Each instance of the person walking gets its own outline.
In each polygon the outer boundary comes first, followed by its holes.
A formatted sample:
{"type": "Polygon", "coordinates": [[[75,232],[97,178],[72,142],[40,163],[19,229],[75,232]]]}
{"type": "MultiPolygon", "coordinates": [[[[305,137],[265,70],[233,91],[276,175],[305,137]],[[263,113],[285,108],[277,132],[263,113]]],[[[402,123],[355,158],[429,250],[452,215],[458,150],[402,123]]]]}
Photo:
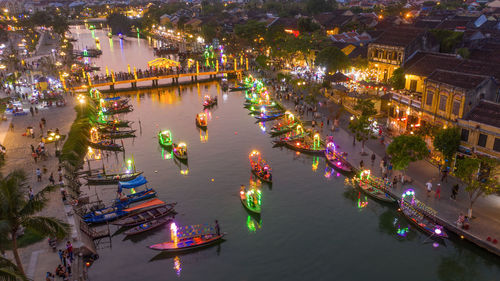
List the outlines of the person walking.
{"type": "Polygon", "coordinates": [[[49,177],[49,182],[53,185],[55,185],[55,180],[53,174],[53,173],[52,171],[49,177]]]}
{"type": "Polygon", "coordinates": [[[398,180],[399,179],[395,176],[393,179],[392,186],[393,188],[397,188],[398,180]]]}
{"type": "Polygon", "coordinates": [[[372,152],[371,159],[371,164],[373,167],[376,157],[376,156],[374,152],[372,152]]]}
{"type": "Polygon", "coordinates": [[[67,241],[66,246],[66,250],[67,248],[68,255],[71,261],[73,261],[73,247],[71,242],[69,241],[67,241]]]}
{"type": "Polygon", "coordinates": [[[430,195],[432,191],[432,184],[430,180],[426,183],[427,193],[427,197],[430,197],[430,195]]]}
{"type": "Polygon", "coordinates": [[[456,196],[458,193],[459,188],[459,184],[458,183],[456,184],[452,187],[452,193],[451,198],[454,200],[456,200],[456,196]]]}
{"type": "Polygon", "coordinates": [[[34,196],[34,193],[31,187],[29,189],[29,200],[33,200],[34,196]]]}
{"type": "Polygon", "coordinates": [[[447,181],[447,176],[448,172],[447,168],[444,168],[442,172],[441,182],[445,181],[446,183],[447,181]]]}
{"type": "Polygon", "coordinates": [[[30,112],[32,116],[33,118],[34,116],[34,111],[33,107],[30,107],[30,112]]]}
{"type": "Polygon", "coordinates": [[[361,170],[365,169],[364,168],[364,162],[362,159],[359,164],[361,170]]]}
{"type": "Polygon", "coordinates": [[[60,248],[58,252],[58,254],[60,259],[61,265],[63,262],[63,252],[60,248]]]}
{"type": "Polygon", "coordinates": [[[41,176],[41,172],[40,168],[37,168],[36,171],[37,181],[40,182],[41,182],[42,178],[41,176]]]}
{"type": "Polygon", "coordinates": [[[438,182],[435,193],[435,198],[441,199],[440,198],[441,188],[441,184],[439,183],[438,182]]]}

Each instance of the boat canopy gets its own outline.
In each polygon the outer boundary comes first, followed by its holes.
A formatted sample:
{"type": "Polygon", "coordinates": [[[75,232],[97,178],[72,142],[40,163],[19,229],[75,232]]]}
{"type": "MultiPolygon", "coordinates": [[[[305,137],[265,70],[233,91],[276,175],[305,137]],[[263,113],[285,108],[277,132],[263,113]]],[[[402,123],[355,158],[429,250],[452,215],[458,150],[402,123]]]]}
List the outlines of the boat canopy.
{"type": "Polygon", "coordinates": [[[138,187],[147,183],[147,181],[145,177],[141,175],[136,178],[129,181],[124,182],[120,181],[119,184],[119,188],[128,188],[126,189],[134,188],[138,187]]]}

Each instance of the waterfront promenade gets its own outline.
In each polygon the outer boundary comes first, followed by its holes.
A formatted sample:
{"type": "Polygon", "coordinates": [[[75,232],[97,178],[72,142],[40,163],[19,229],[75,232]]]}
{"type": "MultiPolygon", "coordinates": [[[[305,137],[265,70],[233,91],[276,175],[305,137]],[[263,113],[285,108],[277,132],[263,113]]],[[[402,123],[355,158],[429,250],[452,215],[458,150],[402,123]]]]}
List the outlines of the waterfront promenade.
{"type": "MultiPolygon", "coordinates": [[[[452,228],[460,235],[491,252],[500,256],[500,220],[498,216],[500,212],[500,198],[497,194],[479,198],[473,206],[473,218],[470,222],[470,230],[465,230],[456,228],[456,222],[460,213],[466,214],[469,205],[467,192],[465,190],[465,185],[452,176],[448,176],[446,182],[441,182],[441,177],[437,167],[426,160],[421,160],[410,164],[405,176],[414,181],[403,185],[399,183],[392,193],[400,198],[402,193],[409,188],[413,188],[418,199],[438,212],[437,216],[445,227],[452,228]],[[458,182],[460,188],[456,200],[450,199],[452,186],[458,182]],[[430,197],[427,196],[425,183],[430,180],[433,185],[433,190],[430,197]],[[441,199],[435,198],[435,190],[438,183],[441,183],[441,199]],[[499,242],[495,244],[491,242],[495,239],[499,242]],[[489,236],[491,241],[486,241],[489,236]]],[[[387,135],[382,145],[379,138],[366,141],[365,147],[366,156],[361,155],[361,143],[357,142],[353,146],[353,137],[348,128],[350,113],[341,110],[341,106],[322,95],[319,101],[322,105],[317,109],[321,117],[314,120],[319,124],[322,120],[325,126],[321,130],[319,125],[314,128],[320,131],[324,140],[327,136],[332,135],[336,144],[340,146],[340,150],[348,153],[347,159],[354,167],[359,168],[362,159],[364,163],[364,167],[371,170],[372,175],[382,178],[380,163],[386,154],[386,149],[391,140],[387,135]],[[344,113],[340,117],[340,126],[334,133],[330,130],[335,114],[340,111],[344,113]],[[373,152],[377,157],[372,166],[370,159],[373,152]],[[326,125],[329,118],[331,125],[326,125]]],[[[280,101],[290,110],[294,110],[294,104],[292,99],[286,100],[281,97],[280,101]]],[[[313,121],[313,112],[300,116],[303,121],[313,121]]],[[[394,170],[390,176],[391,182],[394,177],[403,173],[394,170]]]]}

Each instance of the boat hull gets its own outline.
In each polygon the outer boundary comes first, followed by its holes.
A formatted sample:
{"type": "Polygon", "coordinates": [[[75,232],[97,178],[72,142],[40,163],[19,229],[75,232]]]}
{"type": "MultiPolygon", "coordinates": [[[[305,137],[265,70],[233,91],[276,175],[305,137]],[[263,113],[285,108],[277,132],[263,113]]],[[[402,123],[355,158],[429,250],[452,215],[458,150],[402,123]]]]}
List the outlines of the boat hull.
{"type": "Polygon", "coordinates": [[[149,246],[150,249],[169,252],[179,252],[192,250],[210,246],[215,244],[221,241],[225,235],[225,233],[220,234],[222,235],[210,234],[204,235],[183,239],[176,244],[173,242],[166,242],[153,245],[149,246]],[[195,238],[200,238],[201,241],[196,241],[195,238]]]}

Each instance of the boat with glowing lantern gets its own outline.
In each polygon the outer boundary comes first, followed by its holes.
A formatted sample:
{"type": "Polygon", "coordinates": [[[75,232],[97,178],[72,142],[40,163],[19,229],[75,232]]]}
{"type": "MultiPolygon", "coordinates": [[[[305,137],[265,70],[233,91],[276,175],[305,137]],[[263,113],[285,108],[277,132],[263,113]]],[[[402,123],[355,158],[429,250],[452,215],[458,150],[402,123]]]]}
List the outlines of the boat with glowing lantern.
{"type": "Polygon", "coordinates": [[[166,148],[171,148],[172,146],[172,135],[170,131],[168,130],[163,130],[158,133],[158,140],[161,146],[165,147],[166,148]]]}
{"type": "Polygon", "coordinates": [[[254,187],[248,189],[243,185],[241,185],[240,190],[240,200],[245,209],[252,214],[256,215],[260,215],[261,213],[261,191],[254,187]]]}
{"type": "Polygon", "coordinates": [[[101,109],[103,114],[106,115],[111,115],[123,113],[127,113],[132,111],[133,110],[133,106],[131,105],[122,105],[124,106],[110,107],[105,107],[101,109]]]}
{"type": "Polygon", "coordinates": [[[313,136],[312,141],[310,138],[306,138],[303,140],[297,140],[284,142],[284,145],[289,148],[293,150],[308,154],[320,155],[324,155],[325,148],[322,144],[320,139],[320,135],[317,133],[313,136]]]}
{"type": "Polygon", "coordinates": [[[180,227],[177,227],[175,223],[170,224],[171,234],[171,241],[160,243],[149,246],[150,249],[171,252],[177,252],[188,251],[205,247],[221,242],[226,233],[221,233],[217,234],[217,232],[214,228],[207,225],[196,225],[180,227]]]}
{"type": "Polygon", "coordinates": [[[136,137],[134,133],[135,133],[136,130],[131,130],[121,131],[115,130],[113,131],[103,132],[101,135],[102,138],[109,139],[118,139],[125,138],[136,137]]]}
{"type": "Polygon", "coordinates": [[[273,113],[267,114],[263,112],[262,112],[258,115],[254,117],[259,121],[256,122],[263,122],[273,120],[280,118],[285,114],[283,113],[277,113],[271,114],[273,113]]]}
{"type": "Polygon", "coordinates": [[[256,150],[255,150],[251,152],[249,156],[249,160],[251,168],[252,173],[258,178],[264,182],[266,182],[272,184],[272,170],[271,168],[264,159],[262,159],[260,152],[256,150]]]}
{"type": "Polygon", "coordinates": [[[132,180],[136,178],[144,172],[136,172],[130,173],[124,172],[126,173],[116,173],[110,174],[102,173],[95,175],[86,177],[87,183],[89,185],[107,185],[116,184],[121,181],[128,181],[132,180]]]}
{"type": "Polygon", "coordinates": [[[98,120],[97,122],[101,125],[106,126],[111,128],[116,127],[130,127],[130,126],[133,122],[134,121],[120,120],[98,120]]]}
{"type": "Polygon", "coordinates": [[[384,202],[391,203],[397,202],[387,191],[388,186],[383,180],[370,175],[370,170],[365,170],[361,172],[360,171],[360,175],[354,179],[357,183],[359,188],[365,193],[373,198],[384,202]]]}
{"type": "Polygon", "coordinates": [[[200,129],[206,130],[207,128],[208,123],[207,121],[207,117],[205,113],[199,113],[198,115],[197,113],[195,120],[197,127],[202,128],[200,129]]]}
{"type": "Polygon", "coordinates": [[[218,103],[218,99],[217,96],[211,97],[207,95],[204,97],[203,106],[204,108],[208,108],[213,106],[217,104],[218,103]]]}
{"type": "Polygon", "coordinates": [[[178,145],[174,143],[173,144],[173,153],[176,158],[182,161],[187,161],[188,157],[187,146],[185,143],[179,143],[178,145]]]}
{"type": "Polygon", "coordinates": [[[408,189],[403,193],[402,197],[399,201],[400,208],[398,210],[409,220],[421,230],[426,233],[432,237],[439,238],[448,238],[448,234],[444,231],[444,227],[437,223],[435,217],[437,212],[416,199],[415,197],[415,193],[413,189],[408,189]]]}
{"type": "Polygon", "coordinates": [[[349,162],[343,157],[339,151],[337,151],[335,145],[333,141],[328,141],[324,154],[328,164],[332,167],[342,172],[350,173],[353,172],[353,168],[349,162]]]}
{"type": "Polygon", "coordinates": [[[299,140],[303,140],[307,137],[310,136],[311,132],[309,131],[304,131],[302,125],[298,124],[295,129],[289,132],[284,136],[279,138],[279,139],[272,141],[276,145],[283,145],[285,142],[290,141],[299,140]]]}
{"type": "Polygon", "coordinates": [[[123,146],[120,145],[115,143],[110,140],[102,140],[98,141],[91,141],[89,142],[89,146],[96,149],[106,150],[113,151],[124,151],[123,146]]]}

